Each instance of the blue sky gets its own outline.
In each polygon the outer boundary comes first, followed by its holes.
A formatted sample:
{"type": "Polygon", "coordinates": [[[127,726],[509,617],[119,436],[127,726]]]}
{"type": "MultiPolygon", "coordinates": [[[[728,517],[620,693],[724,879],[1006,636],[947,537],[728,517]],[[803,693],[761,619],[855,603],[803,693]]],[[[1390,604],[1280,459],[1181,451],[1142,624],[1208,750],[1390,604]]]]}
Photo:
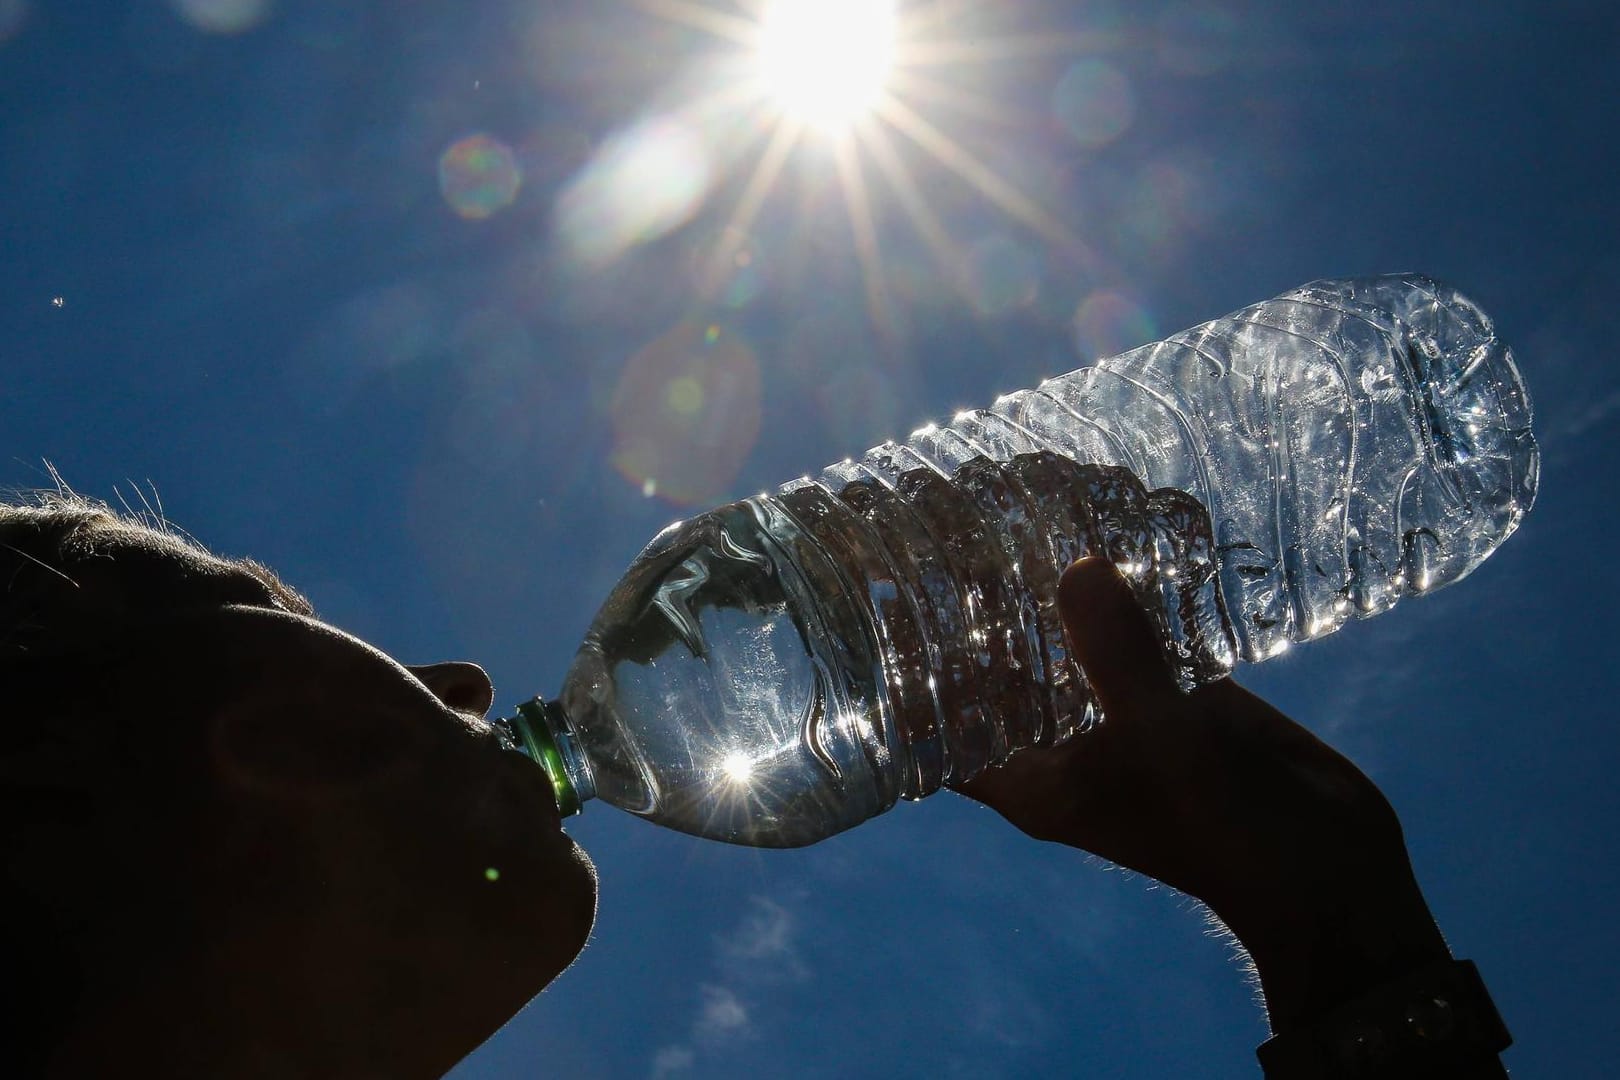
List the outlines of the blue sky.
{"type": "MultiPolygon", "coordinates": [[[[671,518],[772,485],[956,409],[1321,277],[1416,269],[1456,284],[1493,314],[1531,389],[1543,452],[1542,496],[1521,531],[1467,582],[1244,674],[1245,681],[1350,753],[1401,811],[1418,875],[1457,954],[1477,960],[1517,1041],[1507,1061],[1518,1076],[1602,1076],[1617,1051],[1615,695],[1620,382],[1610,313],[1620,284],[1613,139],[1620,18],[1598,3],[910,3],[902,19],[931,19],[932,65],[897,96],[927,128],[890,123],[855,155],[870,213],[852,215],[829,140],[801,139],[751,215],[738,213],[774,129],[745,95],[715,96],[740,67],[737,44],[627,2],[172,0],[72,4],[0,0],[0,484],[38,486],[47,459],[80,491],[133,500],[155,487],[169,516],[220,552],[258,556],[308,593],[326,616],[410,662],[462,656],[486,663],[504,705],[554,690],[594,609],[641,544],[671,518]],[[712,328],[728,344],[718,364],[681,377],[682,422],[660,426],[646,404],[685,342],[712,328]],[[937,226],[930,241],[879,161],[885,145],[937,226]]],[[[460,1077],[523,1076],[1252,1076],[1264,1020],[1224,946],[1185,899],[1072,852],[1043,847],[947,793],[800,852],[753,851],[691,840],[593,804],[571,827],[603,872],[600,926],[579,965],[461,1068],[460,1077]]]]}

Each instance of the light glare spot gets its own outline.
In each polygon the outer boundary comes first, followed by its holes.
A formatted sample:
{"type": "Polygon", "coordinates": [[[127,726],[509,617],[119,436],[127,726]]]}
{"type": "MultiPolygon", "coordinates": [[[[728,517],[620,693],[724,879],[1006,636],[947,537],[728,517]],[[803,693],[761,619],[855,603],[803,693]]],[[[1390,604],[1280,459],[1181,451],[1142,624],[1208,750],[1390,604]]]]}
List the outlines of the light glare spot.
{"type": "Polygon", "coordinates": [[[753,770],[753,763],[746,754],[740,751],[735,751],[726,755],[721,764],[721,771],[728,781],[738,784],[746,783],[750,780],[753,770]]]}
{"type": "Polygon", "coordinates": [[[635,246],[654,240],[684,224],[699,209],[712,181],[712,164],[709,150],[701,134],[676,118],[648,118],[610,137],[560,194],[556,203],[558,233],[577,265],[586,270],[601,270],[635,246]]]}
{"type": "Polygon", "coordinates": [[[762,14],[757,62],[760,80],[784,114],[830,133],[841,131],[866,114],[882,98],[893,62],[896,21],[893,0],[770,0],[762,14]]]}

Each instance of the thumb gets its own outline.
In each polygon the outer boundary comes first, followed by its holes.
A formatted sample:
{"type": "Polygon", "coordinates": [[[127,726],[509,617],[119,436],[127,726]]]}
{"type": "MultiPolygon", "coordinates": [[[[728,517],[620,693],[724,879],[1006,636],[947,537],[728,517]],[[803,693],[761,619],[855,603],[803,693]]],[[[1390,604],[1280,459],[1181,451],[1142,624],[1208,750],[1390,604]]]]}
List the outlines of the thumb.
{"type": "Polygon", "coordinates": [[[1093,556],[1080,560],[1068,568],[1059,582],[1059,608],[1069,641],[1104,713],[1118,716],[1147,703],[1171,701],[1180,696],[1174,673],[1163,655],[1158,633],[1131,587],[1108,560],[1093,556]]]}

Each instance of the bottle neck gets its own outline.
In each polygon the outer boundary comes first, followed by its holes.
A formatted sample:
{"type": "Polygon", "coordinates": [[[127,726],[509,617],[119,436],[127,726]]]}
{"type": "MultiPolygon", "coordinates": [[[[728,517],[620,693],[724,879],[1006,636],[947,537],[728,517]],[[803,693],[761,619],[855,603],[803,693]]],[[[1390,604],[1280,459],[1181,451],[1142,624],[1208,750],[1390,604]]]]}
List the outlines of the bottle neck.
{"type": "Polygon", "coordinates": [[[547,702],[536,698],[518,705],[514,717],[495,720],[494,725],[502,741],[508,748],[525,754],[543,768],[551,782],[559,809],[564,818],[580,812],[583,803],[596,796],[596,788],[589,764],[580,749],[577,736],[559,702],[547,702]]]}

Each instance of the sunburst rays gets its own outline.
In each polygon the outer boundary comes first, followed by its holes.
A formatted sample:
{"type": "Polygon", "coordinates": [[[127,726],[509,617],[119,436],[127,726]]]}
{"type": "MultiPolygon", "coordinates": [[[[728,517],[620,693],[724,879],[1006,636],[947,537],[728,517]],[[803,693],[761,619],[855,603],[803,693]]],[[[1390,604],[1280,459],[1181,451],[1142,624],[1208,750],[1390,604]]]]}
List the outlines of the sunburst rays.
{"type": "MultiPolygon", "coordinates": [[[[986,202],[1031,233],[1060,256],[1088,269],[1096,263],[1091,249],[1065,221],[950,131],[949,121],[931,116],[934,111],[968,122],[1006,125],[1017,121],[1005,104],[966,88],[951,78],[960,68],[1098,51],[1108,45],[1099,34],[1015,35],[951,34],[971,8],[959,0],[899,8],[872,0],[870,6],[894,11],[888,64],[876,89],[839,123],[822,123],[791,98],[784,100],[760,72],[761,50],[770,37],[771,0],[728,6],[696,0],[632,0],[646,14],[707,34],[737,55],[717,62],[713,88],[689,109],[730,110],[768,133],[752,164],[736,163],[748,176],[728,210],[699,282],[700,295],[711,299],[723,288],[737,250],[779,184],[795,151],[817,139],[828,144],[862,279],[866,310],[880,338],[893,338],[897,324],[879,226],[883,200],[896,204],[952,288],[965,297],[971,287],[963,252],[930,200],[910,149],[968,185],[986,202]]],[[[793,94],[803,94],[807,87],[796,82],[793,94]]]]}

